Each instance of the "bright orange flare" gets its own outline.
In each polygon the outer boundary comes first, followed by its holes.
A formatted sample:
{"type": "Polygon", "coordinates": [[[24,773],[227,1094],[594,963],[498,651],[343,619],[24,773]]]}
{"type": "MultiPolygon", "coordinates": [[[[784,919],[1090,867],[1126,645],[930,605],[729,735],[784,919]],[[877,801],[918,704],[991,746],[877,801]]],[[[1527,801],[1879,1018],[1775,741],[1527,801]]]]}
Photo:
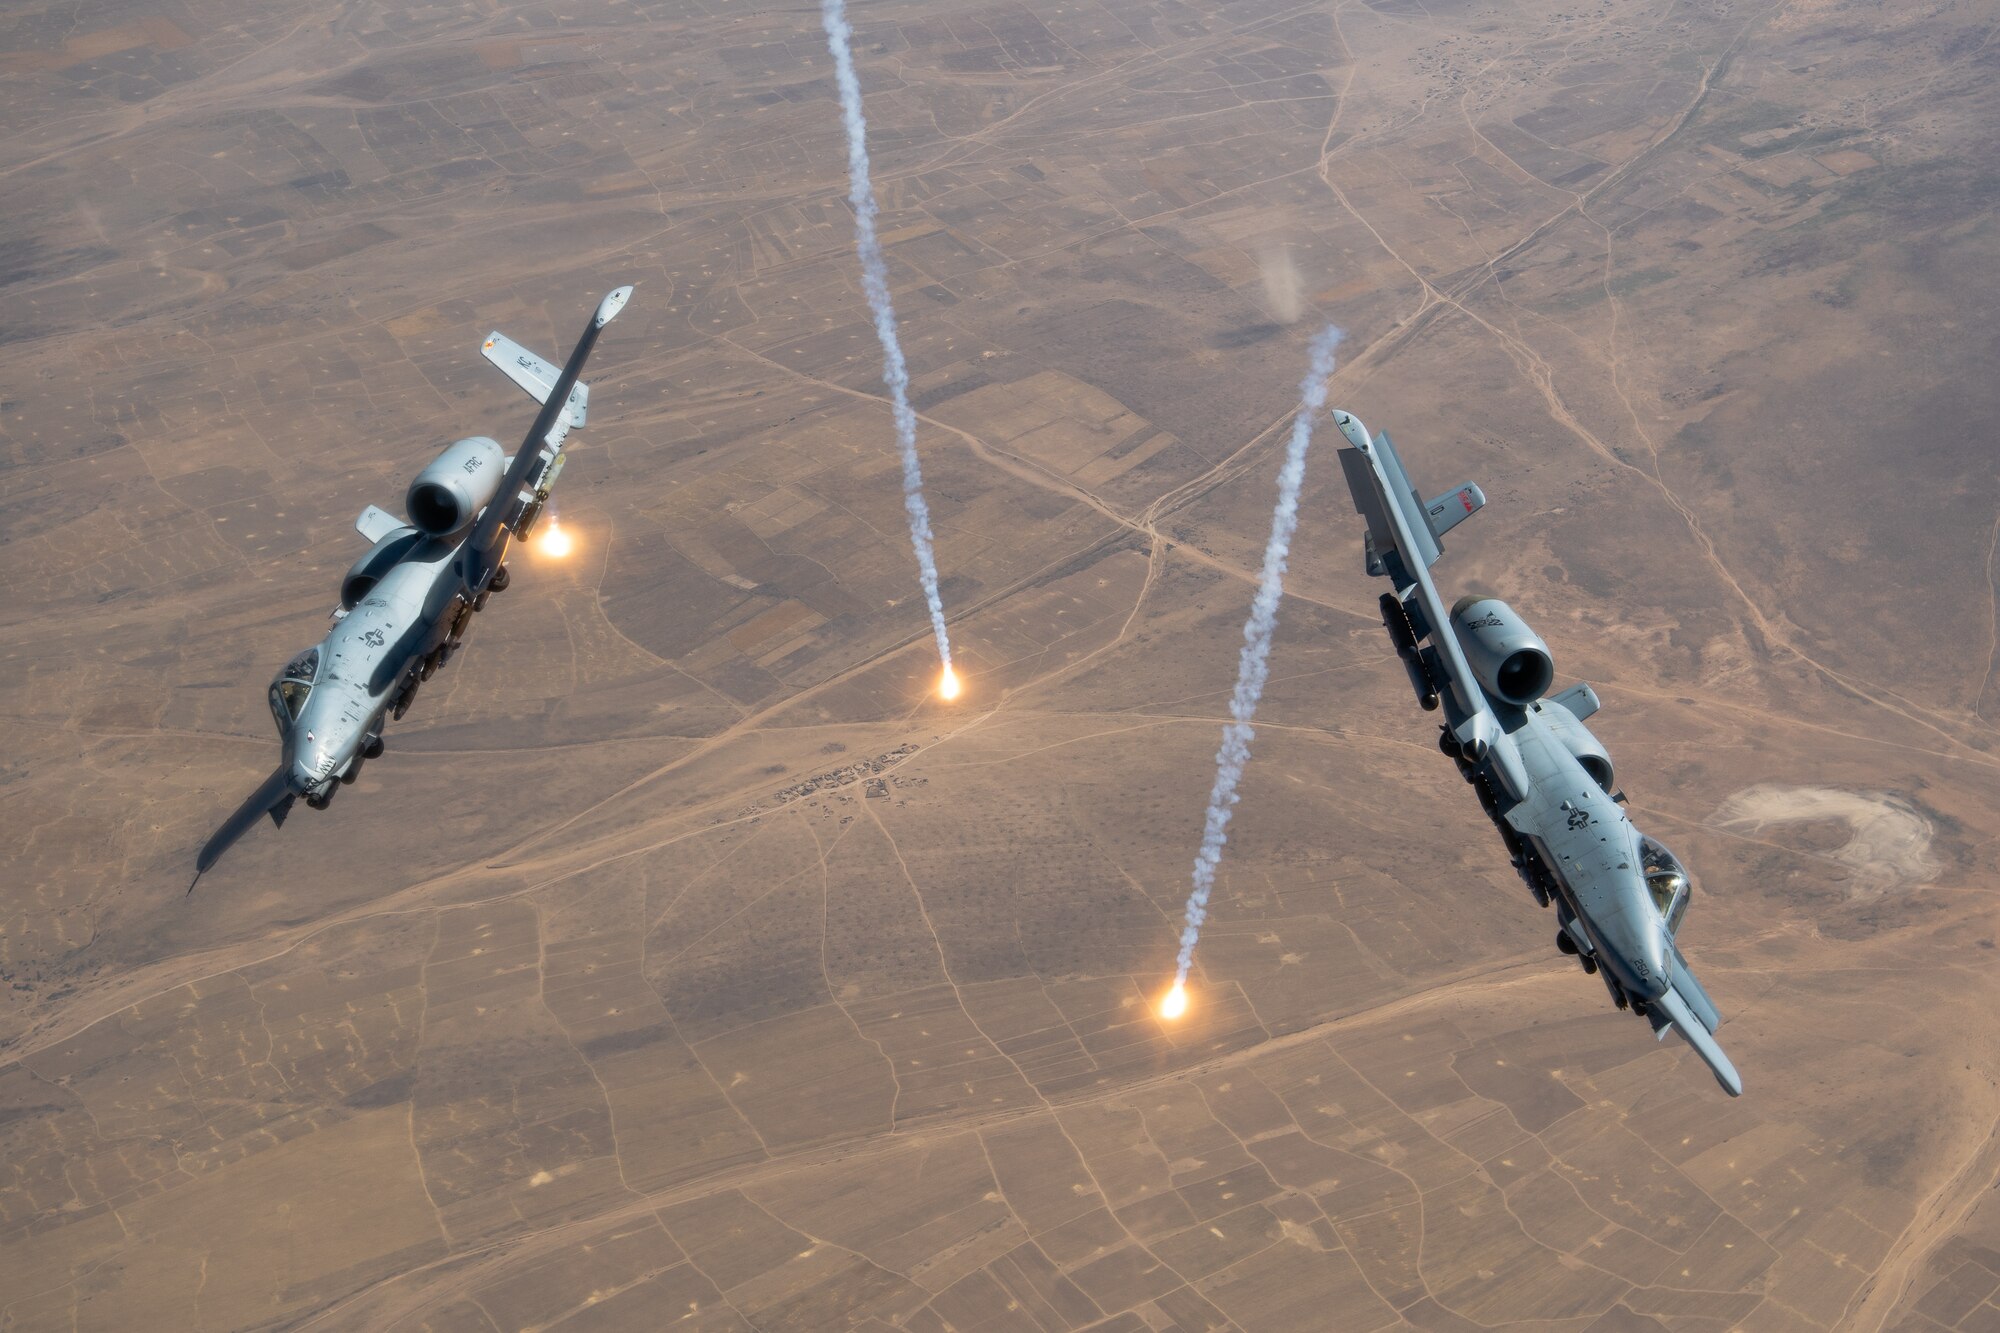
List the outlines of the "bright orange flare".
{"type": "Polygon", "coordinates": [[[1177,980],[1161,1002],[1159,1011],[1162,1018],[1176,1021],[1187,1013],[1188,999],[1184,983],[1177,980]]]}
{"type": "Polygon", "coordinates": [[[573,551],[573,541],[569,534],[561,528],[558,521],[551,517],[536,543],[538,551],[545,556],[559,559],[567,556],[573,551]]]}
{"type": "Polygon", "coordinates": [[[940,682],[939,691],[941,698],[947,701],[955,700],[961,692],[961,682],[953,669],[947,665],[943,671],[940,682]]]}

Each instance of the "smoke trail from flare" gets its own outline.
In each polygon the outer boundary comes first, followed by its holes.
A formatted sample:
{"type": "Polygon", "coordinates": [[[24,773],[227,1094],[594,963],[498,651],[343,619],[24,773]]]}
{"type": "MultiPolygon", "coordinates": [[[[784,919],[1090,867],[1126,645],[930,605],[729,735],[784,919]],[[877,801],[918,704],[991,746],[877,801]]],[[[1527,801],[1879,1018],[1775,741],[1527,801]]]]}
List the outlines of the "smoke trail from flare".
{"type": "Polygon", "coordinates": [[[1184,924],[1177,963],[1176,988],[1187,979],[1210,896],[1254,730],[1251,724],[1268,676],[1268,661],[1291,543],[1296,529],[1298,501],[1315,420],[1326,404],[1327,382],[1336,367],[1335,351],[1344,334],[1329,324],[1310,343],[1310,367],[1301,385],[1301,401],[1279,476],[1279,493],[1263,561],[1259,585],[1245,626],[1237,679],[1230,705],[1233,721],[1225,726],[1207,809],[1203,839],[1193,867],[1193,887],[1186,904],[1184,924]]]}
{"type": "Polygon", "coordinates": [[[884,378],[891,395],[893,420],[902,460],[904,500],[922,585],[940,658],[950,680],[951,655],[933,551],[934,544],[916,444],[916,417],[908,399],[909,378],[890,293],[885,261],[875,226],[879,207],[872,187],[862,99],[851,51],[852,30],[846,15],[844,0],[822,0],[822,19],[834,65],[848,151],[849,201],[855,215],[856,247],[861,264],[863,288],[883,351],[884,378]]]}

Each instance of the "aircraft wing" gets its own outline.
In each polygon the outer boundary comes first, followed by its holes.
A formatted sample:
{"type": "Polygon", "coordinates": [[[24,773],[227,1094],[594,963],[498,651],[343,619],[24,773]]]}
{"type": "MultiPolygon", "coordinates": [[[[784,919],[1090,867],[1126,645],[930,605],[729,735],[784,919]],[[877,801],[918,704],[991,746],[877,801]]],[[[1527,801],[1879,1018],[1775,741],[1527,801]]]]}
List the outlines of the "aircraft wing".
{"type": "MultiPolygon", "coordinates": [[[[1474,759],[1483,758],[1503,734],[1450,626],[1449,613],[1428,572],[1442,553],[1439,535],[1485,504],[1480,488],[1469,483],[1426,503],[1412,485],[1387,434],[1370,438],[1361,420],[1339,409],[1332,416],[1349,445],[1338,453],[1357,511],[1368,524],[1364,552],[1368,573],[1391,578],[1401,610],[1384,598],[1385,623],[1423,692],[1425,680],[1445,705],[1448,728],[1474,759]]],[[[1518,798],[1526,781],[1516,761],[1501,764],[1504,780],[1518,798]]]]}
{"type": "Polygon", "coordinates": [[[201,876],[207,872],[226,851],[263,817],[267,815],[278,825],[282,824],[293,803],[294,795],[288,784],[286,768],[281,764],[239,807],[203,846],[198,855],[196,874],[188,889],[190,894],[201,876]]]}
{"type": "MultiPolygon", "coordinates": [[[[614,289],[601,300],[563,368],[544,388],[542,376],[549,364],[522,350],[521,355],[534,364],[524,365],[517,359],[510,370],[504,363],[501,367],[543,405],[502,481],[495,498],[481,513],[464,545],[475,561],[489,570],[498,566],[504,547],[504,528],[510,534],[520,505],[528,501],[531,483],[559,458],[562,441],[573,421],[581,423],[583,401],[575,397],[578,377],[602,329],[618,314],[632,294],[630,285],[614,289]]],[[[500,346],[500,334],[488,339],[487,355],[500,346]]],[[[482,572],[475,583],[483,588],[485,576],[482,572]]]]}
{"type": "Polygon", "coordinates": [[[1677,1031],[1710,1069],[1721,1086],[1733,1097],[1743,1093],[1742,1079],[1713,1035],[1713,1027],[1720,1024],[1713,1004],[1685,966],[1685,961],[1676,950],[1674,976],[1667,993],[1649,1003],[1648,1017],[1659,1040],[1664,1040],[1669,1030],[1677,1031]]]}

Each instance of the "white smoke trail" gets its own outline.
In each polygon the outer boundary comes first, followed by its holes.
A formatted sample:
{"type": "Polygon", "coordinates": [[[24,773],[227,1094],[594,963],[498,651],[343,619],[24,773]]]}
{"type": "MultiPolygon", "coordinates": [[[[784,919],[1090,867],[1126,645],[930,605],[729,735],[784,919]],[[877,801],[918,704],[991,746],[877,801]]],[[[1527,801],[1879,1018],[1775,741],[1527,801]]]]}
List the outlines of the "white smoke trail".
{"type": "Polygon", "coordinates": [[[1316,418],[1327,403],[1327,381],[1335,371],[1335,351],[1344,334],[1329,324],[1310,343],[1310,367],[1301,385],[1301,401],[1279,476],[1279,491],[1258,586],[1245,627],[1237,679],[1230,705],[1233,721],[1225,726],[1207,809],[1203,839],[1193,867],[1193,887],[1187,902],[1177,964],[1176,989],[1186,981],[1210,896],[1254,731],[1251,724],[1268,676],[1268,661],[1291,543],[1295,530],[1306,456],[1316,418]]]}
{"type": "Polygon", "coordinates": [[[855,213],[856,246],[862,269],[863,288],[883,351],[884,378],[891,395],[893,420],[902,459],[905,506],[923,589],[942,666],[950,672],[951,656],[933,551],[933,540],[916,443],[916,417],[908,399],[909,378],[890,293],[884,256],[877,236],[876,219],[879,209],[871,181],[862,100],[851,51],[852,30],[846,16],[844,0],[822,0],[822,19],[834,63],[848,150],[849,202],[855,213]]]}

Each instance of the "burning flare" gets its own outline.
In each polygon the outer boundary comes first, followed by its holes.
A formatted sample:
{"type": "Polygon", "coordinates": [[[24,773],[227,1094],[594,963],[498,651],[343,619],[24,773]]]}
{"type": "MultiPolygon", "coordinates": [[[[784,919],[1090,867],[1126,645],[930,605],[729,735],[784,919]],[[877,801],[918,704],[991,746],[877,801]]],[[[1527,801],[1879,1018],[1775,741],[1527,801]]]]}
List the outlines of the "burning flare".
{"type": "Polygon", "coordinates": [[[559,559],[567,556],[573,551],[573,542],[569,534],[560,527],[559,521],[552,516],[536,541],[537,550],[544,556],[559,559]]]}
{"type": "Polygon", "coordinates": [[[955,700],[961,692],[961,682],[952,667],[946,666],[943,670],[939,686],[939,691],[941,698],[947,701],[955,700]]]}
{"type": "Polygon", "coordinates": [[[1161,1001],[1159,1011],[1162,1018],[1169,1020],[1177,1020],[1187,1012],[1188,1000],[1184,982],[1177,980],[1161,1001]]]}
{"type": "Polygon", "coordinates": [[[1177,962],[1176,991],[1188,976],[1214,884],[1254,733],[1252,722],[1268,677],[1269,659],[1292,541],[1296,531],[1306,456],[1317,414],[1324,408],[1342,331],[1328,324],[1310,342],[1310,367],[1301,384],[1301,399],[1279,477],[1279,492],[1255,597],[1244,630],[1236,683],[1230,701],[1231,722],[1223,728],[1200,848],[1195,859],[1177,962]]]}

